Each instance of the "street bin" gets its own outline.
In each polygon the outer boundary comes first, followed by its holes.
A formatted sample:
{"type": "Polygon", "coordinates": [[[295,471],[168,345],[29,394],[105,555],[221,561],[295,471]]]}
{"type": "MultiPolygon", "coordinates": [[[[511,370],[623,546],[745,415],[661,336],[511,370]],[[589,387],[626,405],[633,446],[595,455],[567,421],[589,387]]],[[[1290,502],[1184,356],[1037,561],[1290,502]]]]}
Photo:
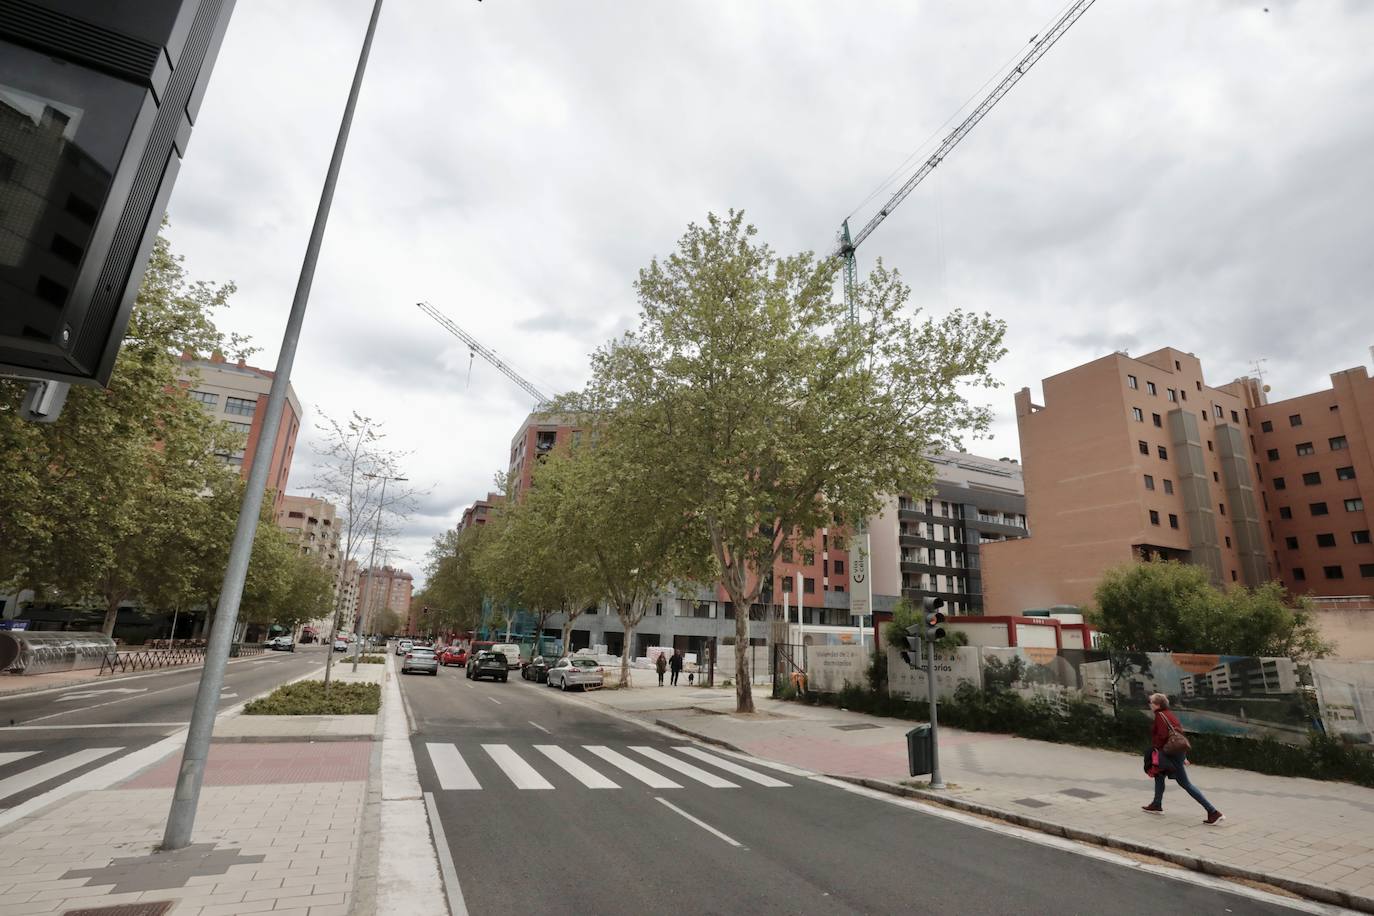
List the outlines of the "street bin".
{"type": "Polygon", "coordinates": [[[931,728],[929,724],[917,726],[906,733],[908,749],[909,769],[909,776],[931,774],[933,769],[932,762],[932,739],[931,728]]]}

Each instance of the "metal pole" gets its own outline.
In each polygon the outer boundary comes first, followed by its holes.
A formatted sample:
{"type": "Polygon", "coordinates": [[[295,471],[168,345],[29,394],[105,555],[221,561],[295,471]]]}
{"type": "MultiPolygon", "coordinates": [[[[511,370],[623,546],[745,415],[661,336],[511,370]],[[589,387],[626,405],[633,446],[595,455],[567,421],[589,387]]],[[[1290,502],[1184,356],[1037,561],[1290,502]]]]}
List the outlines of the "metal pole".
{"type": "Polygon", "coordinates": [[[932,767],[929,788],[934,789],[944,789],[945,787],[940,770],[938,750],[938,726],[935,669],[935,640],[927,636],[926,640],[927,654],[927,665],[929,704],[929,714],[931,730],[931,761],[932,767]]]}
{"type": "Polygon", "coordinates": [[[266,412],[243,498],[188,731],[188,735],[161,848],[168,851],[184,848],[190,843],[220,693],[254,539],[290,376],[328,217],[382,2],[375,0],[303,261],[271,386],[266,412]]]}

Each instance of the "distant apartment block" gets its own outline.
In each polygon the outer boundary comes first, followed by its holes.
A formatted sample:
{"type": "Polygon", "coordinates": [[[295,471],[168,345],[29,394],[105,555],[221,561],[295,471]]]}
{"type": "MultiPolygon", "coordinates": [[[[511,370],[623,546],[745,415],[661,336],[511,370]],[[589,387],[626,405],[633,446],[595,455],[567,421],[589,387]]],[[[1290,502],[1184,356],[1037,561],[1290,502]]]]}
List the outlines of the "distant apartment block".
{"type": "MultiPolygon", "coordinates": [[[[215,417],[225,422],[244,437],[242,446],[218,455],[225,463],[238,468],[245,480],[259,444],[273,372],[247,365],[243,360],[231,363],[218,353],[206,360],[183,357],[183,366],[187,369],[183,379],[191,384],[190,395],[215,417]]],[[[300,404],[292,387],[288,385],[281,423],[273,446],[267,486],[274,494],[274,511],[280,511],[284,497],[302,414],[300,404]]]]}
{"type": "Polygon", "coordinates": [[[408,633],[418,632],[411,624],[412,608],[413,577],[409,573],[388,565],[380,568],[374,567],[362,570],[359,575],[357,604],[358,612],[362,615],[364,632],[374,628],[379,614],[386,610],[394,611],[406,625],[408,633]]]}
{"type": "Polygon", "coordinates": [[[1213,584],[1255,586],[1278,577],[1293,591],[1320,595],[1368,595],[1374,582],[1374,554],[1362,490],[1374,476],[1369,443],[1374,430],[1374,386],[1363,367],[1334,374],[1332,390],[1270,404],[1259,381],[1244,377],[1217,388],[1206,383],[1198,357],[1169,347],[1137,358],[1115,353],[1043,380],[1044,404],[1035,404],[1025,387],[1015,397],[1031,537],[985,547],[983,561],[987,613],[1005,614],[1033,608],[1089,604],[1102,574],[1111,567],[1153,555],[1203,566],[1213,584]]]}
{"type": "Polygon", "coordinates": [[[479,499],[465,509],[457,526],[457,531],[462,531],[470,527],[484,525],[491,516],[494,507],[500,506],[504,501],[504,495],[497,493],[489,492],[484,499],[479,499]]]}

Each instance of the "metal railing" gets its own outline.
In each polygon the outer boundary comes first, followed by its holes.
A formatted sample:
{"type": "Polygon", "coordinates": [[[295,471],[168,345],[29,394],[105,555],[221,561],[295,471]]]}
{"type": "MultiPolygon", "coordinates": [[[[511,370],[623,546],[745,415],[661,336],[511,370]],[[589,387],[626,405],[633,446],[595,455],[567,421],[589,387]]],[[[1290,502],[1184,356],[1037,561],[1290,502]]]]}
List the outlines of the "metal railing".
{"type": "MultiPolygon", "coordinates": [[[[202,642],[194,645],[183,645],[170,648],[142,648],[111,652],[103,659],[99,674],[147,670],[184,665],[204,663],[207,648],[202,642]]],[[[231,646],[230,657],[240,657],[258,655],[264,653],[264,645],[260,643],[236,643],[231,646]]]]}

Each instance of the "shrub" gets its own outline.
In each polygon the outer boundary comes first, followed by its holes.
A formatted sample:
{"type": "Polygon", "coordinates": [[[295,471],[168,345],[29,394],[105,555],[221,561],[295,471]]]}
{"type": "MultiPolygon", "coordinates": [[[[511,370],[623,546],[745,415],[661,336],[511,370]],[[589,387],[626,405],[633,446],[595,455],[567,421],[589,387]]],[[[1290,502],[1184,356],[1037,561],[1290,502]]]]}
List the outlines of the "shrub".
{"type": "MultiPolygon", "coordinates": [[[[358,662],[364,664],[385,664],[386,656],[378,654],[369,654],[367,655],[362,655],[357,658],[358,662]]],[[[351,658],[346,661],[352,662],[351,658]]]]}
{"type": "Polygon", "coordinates": [[[280,687],[267,697],[252,701],[245,706],[244,713],[251,715],[365,715],[376,714],[380,707],[381,685],[372,683],[331,683],[326,696],[323,681],[301,681],[280,687]]]}

